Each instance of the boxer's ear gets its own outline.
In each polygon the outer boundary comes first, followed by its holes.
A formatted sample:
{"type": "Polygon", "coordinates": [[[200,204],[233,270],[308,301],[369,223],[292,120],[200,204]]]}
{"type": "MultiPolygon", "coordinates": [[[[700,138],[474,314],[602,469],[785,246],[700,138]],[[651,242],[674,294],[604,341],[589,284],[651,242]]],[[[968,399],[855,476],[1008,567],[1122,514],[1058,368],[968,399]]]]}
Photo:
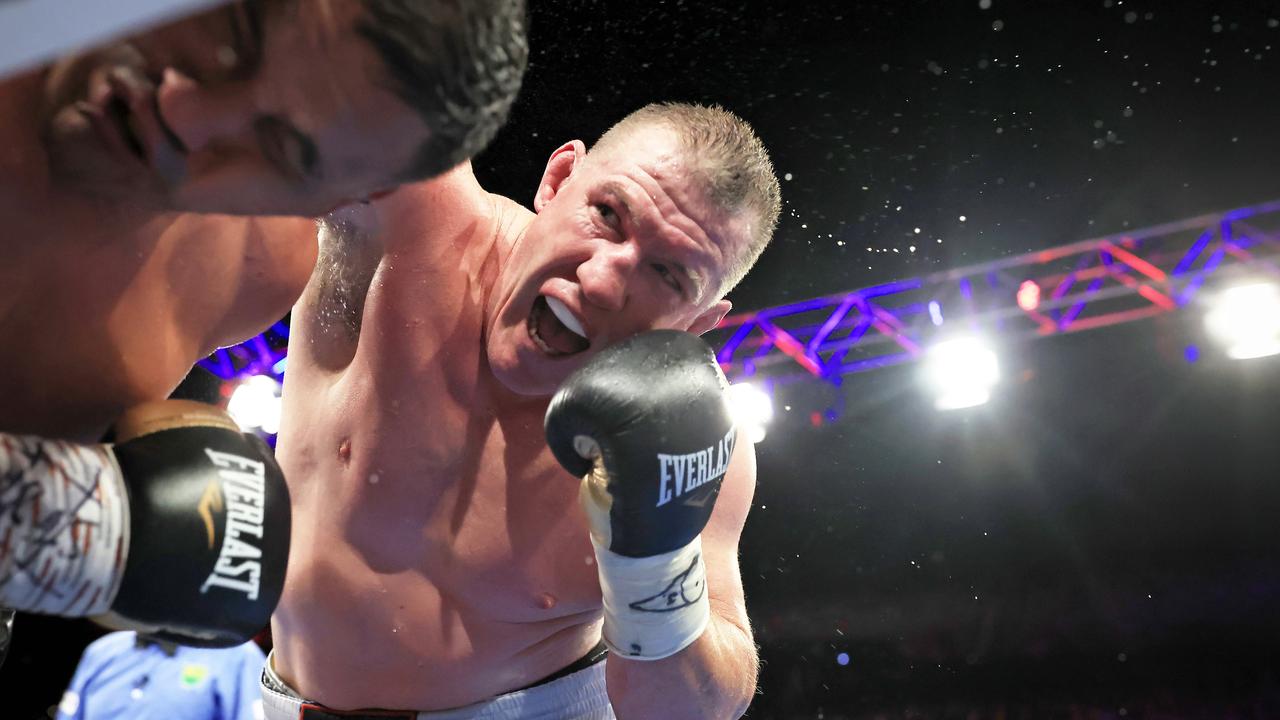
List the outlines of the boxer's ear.
{"type": "Polygon", "coordinates": [[[689,327],[688,332],[697,335],[701,335],[716,327],[732,308],[731,302],[726,299],[721,299],[710,308],[698,316],[689,327]]]}
{"type": "Polygon", "coordinates": [[[586,155],[585,145],[579,140],[573,140],[557,148],[549,158],[534,199],[534,211],[540,213],[546,205],[552,201],[564,183],[582,163],[586,155]]]}

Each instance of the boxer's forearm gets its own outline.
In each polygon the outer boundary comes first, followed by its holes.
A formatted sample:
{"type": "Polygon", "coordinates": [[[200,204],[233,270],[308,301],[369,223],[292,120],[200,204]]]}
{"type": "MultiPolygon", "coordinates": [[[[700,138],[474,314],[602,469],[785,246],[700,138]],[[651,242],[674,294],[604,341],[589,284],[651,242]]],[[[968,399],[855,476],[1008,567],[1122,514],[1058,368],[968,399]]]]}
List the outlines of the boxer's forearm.
{"type": "Polygon", "coordinates": [[[704,633],[688,647],[673,656],[655,661],[638,661],[611,654],[607,661],[606,673],[609,698],[618,720],[630,720],[660,717],[666,720],[738,718],[745,713],[755,693],[758,668],[757,652],[749,627],[736,609],[720,606],[713,598],[711,618],[704,633]]]}
{"type": "Polygon", "coordinates": [[[103,446],[89,446],[28,436],[0,434],[0,606],[49,614],[77,616],[104,612],[117,591],[128,521],[127,503],[113,462],[103,446]]]}

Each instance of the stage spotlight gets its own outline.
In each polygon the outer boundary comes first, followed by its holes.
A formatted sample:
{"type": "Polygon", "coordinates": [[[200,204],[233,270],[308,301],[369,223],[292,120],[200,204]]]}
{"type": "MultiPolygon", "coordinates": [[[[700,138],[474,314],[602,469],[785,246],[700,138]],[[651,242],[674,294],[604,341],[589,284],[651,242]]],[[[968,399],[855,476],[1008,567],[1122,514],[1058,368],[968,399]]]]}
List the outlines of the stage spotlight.
{"type": "Polygon", "coordinates": [[[1212,303],[1212,307],[1206,316],[1206,325],[1208,332],[1225,345],[1227,356],[1236,359],[1247,359],[1280,354],[1280,288],[1271,283],[1258,283],[1233,287],[1222,292],[1212,303]]]}
{"type": "Polygon", "coordinates": [[[260,431],[267,434],[274,434],[278,433],[281,410],[281,384],[269,376],[255,375],[242,380],[233,392],[227,406],[227,412],[244,431],[260,431]]]}
{"type": "Polygon", "coordinates": [[[1034,280],[1024,280],[1020,285],[1016,295],[1017,304],[1023,311],[1030,312],[1036,310],[1039,306],[1041,302],[1041,288],[1034,280]]]}
{"type": "Polygon", "coordinates": [[[990,400],[990,392],[1000,378],[997,356],[986,344],[974,337],[959,337],[940,342],[932,346],[926,353],[924,368],[924,383],[935,393],[935,407],[940,410],[950,410],[980,405],[990,400]]]}
{"type": "Polygon", "coordinates": [[[767,432],[767,427],[773,417],[773,404],[769,394],[757,386],[749,383],[729,385],[727,398],[731,415],[736,426],[745,431],[751,443],[757,443],[763,440],[767,432]]]}

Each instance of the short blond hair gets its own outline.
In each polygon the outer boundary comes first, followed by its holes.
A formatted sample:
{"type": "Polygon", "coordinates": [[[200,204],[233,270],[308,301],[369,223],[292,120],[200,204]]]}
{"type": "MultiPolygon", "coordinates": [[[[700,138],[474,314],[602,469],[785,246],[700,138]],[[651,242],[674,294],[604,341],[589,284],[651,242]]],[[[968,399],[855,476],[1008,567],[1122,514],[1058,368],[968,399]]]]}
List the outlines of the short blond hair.
{"type": "Polygon", "coordinates": [[[653,103],[631,113],[606,131],[591,149],[593,153],[619,146],[627,135],[638,128],[656,125],[667,127],[674,132],[693,169],[705,182],[709,198],[721,210],[731,212],[747,211],[756,215],[752,233],[743,251],[735,254],[726,273],[724,286],[719,290],[720,297],[736,286],[754,264],[773,236],[781,207],[780,186],[765,146],[748,123],[730,111],[715,105],[707,106],[683,103],[653,103]]]}

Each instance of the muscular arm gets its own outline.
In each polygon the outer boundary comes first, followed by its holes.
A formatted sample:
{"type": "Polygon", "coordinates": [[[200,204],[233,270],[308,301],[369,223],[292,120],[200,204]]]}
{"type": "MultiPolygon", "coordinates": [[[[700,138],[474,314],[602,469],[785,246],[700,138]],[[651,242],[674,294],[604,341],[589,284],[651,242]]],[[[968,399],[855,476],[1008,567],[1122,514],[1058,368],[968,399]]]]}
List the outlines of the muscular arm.
{"type": "Polygon", "coordinates": [[[736,549],[755,490],[756,466],[752,444],[740,435],[716,505],[701,538],[712,617],[705,631],[693,644],[671,657],[655,661],[638,661],[615,655],[608,657],[606,671],[609,696],[618,719],[649,718],[735,718],[744,714],[755,692],[757,676],[757,654],[747,615],[736,549]]]}
{"type": "Polygon", "coordinates": [[[298,218],[218,218],[209,220],[189,218],[190,223],[214,223],[215,232],[202,228],[179,234],[174,245],[175,261],[171,263],[171,281],[188,289],[175,304],[183,309],[177,319],[180,328],[207,329],[203,351],[242,341],[262,331],[286,315],[303,291],[316,263],[317,241],[314,221],[298,218]],[[193,237],[200,240],[200,246],[193,248],[193,237]]]}

